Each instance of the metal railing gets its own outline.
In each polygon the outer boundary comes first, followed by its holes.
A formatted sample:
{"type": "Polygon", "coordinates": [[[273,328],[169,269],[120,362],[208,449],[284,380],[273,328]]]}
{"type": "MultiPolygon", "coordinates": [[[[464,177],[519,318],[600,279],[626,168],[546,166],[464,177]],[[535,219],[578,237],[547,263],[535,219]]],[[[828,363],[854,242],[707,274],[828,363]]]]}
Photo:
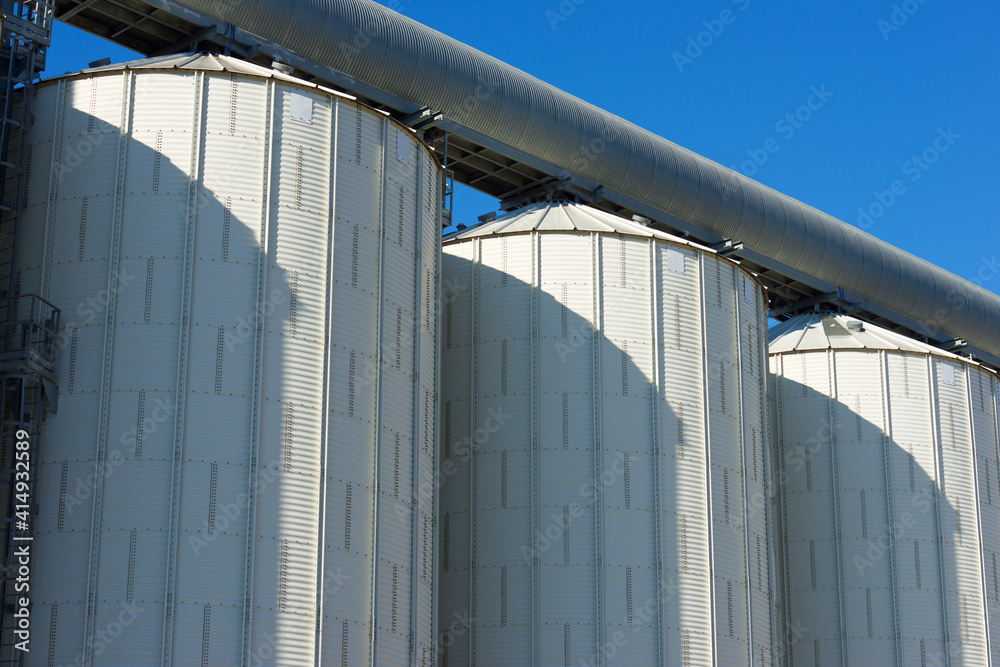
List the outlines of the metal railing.
{"type": "Polygon", "coordinates": [[[60,311],[47,301],[34,294],[28,294],[0,299],[0,353],[18,353],[33,354],[42,360],[49,363],[54,362],[60,319],[60,311]]]}
{"type": "Polygon", "coordinates": [[[4,30],[12,32],[45,47],[50,46],[52,26],[54,17],[54,0],[0,0],[0,9],[3,13],[4,30]]]}

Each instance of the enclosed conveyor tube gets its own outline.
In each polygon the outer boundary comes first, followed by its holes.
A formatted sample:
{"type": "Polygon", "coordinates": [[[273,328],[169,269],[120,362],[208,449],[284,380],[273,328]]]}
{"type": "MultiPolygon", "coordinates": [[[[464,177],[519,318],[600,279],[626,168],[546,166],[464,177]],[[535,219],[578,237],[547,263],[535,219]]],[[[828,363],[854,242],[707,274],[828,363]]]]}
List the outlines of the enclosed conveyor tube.
{"type": "Polygon", "coordinates": [[[369,0],[181,0],[186,4],[365,83],[435,111],[458,123],[721,237],[743,242],[746,248],[840,288],[935,330],[965,341],[988,354],[1000,357],[1000,297],[855,228],[676,145],[444,35],[369,0]]]}

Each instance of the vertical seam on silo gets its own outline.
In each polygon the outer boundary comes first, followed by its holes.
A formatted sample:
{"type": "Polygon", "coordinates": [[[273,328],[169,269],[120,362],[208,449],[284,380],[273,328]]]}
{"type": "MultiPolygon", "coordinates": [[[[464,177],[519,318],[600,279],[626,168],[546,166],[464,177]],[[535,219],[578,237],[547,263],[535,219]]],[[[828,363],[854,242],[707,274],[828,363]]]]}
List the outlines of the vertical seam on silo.
{"type": "MultiPolygon", "coordinates": [[[[1000,381],[996,377],[992,377],[990,382],[991,390],[991,395],[994,419],[992,424],[994,428],[994,444],[997,457],[998,467],[997,471],[998,485],[1000,489],[1000,390],[1000,381]]],[[[997,585],[996,568],[996,552],[993,553],[994,575],[994,584],[995,600],[1000,602],[1000,589],[997,585]]],[[[988,642],[991,647],[995,648],[994,642],[988,642]]]]}
{"type": "Polygon", "coordinates": [[[154,143],[153,160],[152,187],[153,194],[158,194],[160,189],[160,184],[162,167],[163,133],[162,129],[156,132],[154,143]]]}
{"type": "Polygon", "coordinates": [[[472,284],[471,288],[470,329],[471,333],[470,360],[470,438],[469,470],[470,488],[469,527],[470,534],[469,549],[469,607],[467,612],[470,619],[469,638],[469,665],[476,665],[477,623],[475,617],[478,570],[477,543],[478,514],[477,493],[477,469],[478,449],[475,438],[476,424],[478,412],[478,365],[479,333],[478,321],[479,309],[479,290],[482,256],[482,240],[477,238],[473,240],[473,255],[471,271],[472,284]]]}
{"type": "Polygon", "coordinates": [[[983,647],[986,652],[985,659],[990,662],[989,648],[990,644],[989,619],[989,613],[987,597],[985,555],[983,549],[983,537],[982,526],[981,499],[978,476],[977,455],[977,442],[972,394],[972,372],[978,373],[983,372],[968,364],[964,366],[966,385],[967,415],[969,421],[969,464],[967,468],[971,473],[975,500],[972,504],[975,514],[977,533],[974,546],[976,550],[980,566],[980,596],[981,610],[983,614],[983,647]]]}
{"type": "MultiPolygon", "coordinates": [[[[439,199],[435,199],[434,234],[434,300],[435,304],[434,333],[434,426],[433,430],[435,441],[432,463],[435,476],[441,465],[441,448],[435,445],[441,419],[441,361],[443,360],[440,309],[444,294],[442,287],[443,273],[442,269],[441,226],[442,209],[439,199]]],[[[437,547],[438,525],[438,510],[440,506],[440,485],[435,483],[433,493],[433,505],[431,513],[431,638],[432,644],[429,648],[431,664],[437,664],[438,630],[438,560],[439,556],[437,547]]],[[[442,173],[434,169],[434,163],[428,161],[436,186],[435,193],[439,196],[442,189],[442,173]]],[[[426,148],[423,149],[423,161],[427,158],[426,148]]],[[[450,304],[451,295],[447,296],[450,304]]]]}
{"type": "MultiPolygon", "coordinates": [[[[424,173],[425,154],[421,149],[418,153],[415,190],[417,217],[414,234],[414,305],[412,350],[413,362],[413,432],[411,444],[411,489],[411,546],[410,625],[410,650],[411,660],[415,660],[418,644],[418,621],[420,580],[419,569],[423,549],[420,495],[421,470],[423,466],[420,436],[427,426],[423,421],[429,417],[420,405],[423,394],[421,386],[422,345],[421,316],[422,291],[421,282],[424,278],[423,263],[423,233],[426,223],[424,209],[420,201],[421,183],[424,173]]],[[[403,208],[404,188],[399,185],[399,221],[397,238],[401,247],[405,241],[403,232],[404,224],[403,208]]],[[[399,370],[402,353],[397,332],[396,364],[399,370]]],[[[397,131],[397,143],[401,140],[397,131]]],[[[435,477],[433,468],[430,477],[435,477]]]]}
{"type": "Polygon", "coordinates": [[[287,613],[288,595],[289,545],[289,540],[285,539],[279,539],[279,546],[278,597],[278,611],[282,613],[287,613]]]}
{"type": "Polygon", "coordinates": [[[743,336],[741,322],[741,314],[745,308],[746,298],[740,299],[741,290],[745,293],[744,277],[739,267],[733,267],[734,307],[737,359],[736,373],[738,393],[740,459],[739,483],[742,489],[744,561],[744,588],[746,596],[745,618],[746,622],[746,632],[749,655],[748,664],[752,665],[754,656],[753,617],[753,593],[751,573],[750,533],[747,482],[747,450],[745,404],[745,391],[743,375],[743,336]]]}
{"type": "Polygon", "coordinates": [[[223,208],[222,244],[221,253],[221,258],[223,262],[229,262],[230,241],[232,213],[232,196],[227,196],[223,208]]]}
{"type": "Polygon", "coordinates": [[[137,402],[136,435],[135,438],[136,443],[135,454],[135,460],[141,460],[142,456],[142,449],[145,432],[145,414],[146,390],[140,390],[137,402]]]}
{"type": "Polygon", "coordinates": [[[50,608],[48,654],[47,667],[54,667],[57,643],[58,607],[58,603],[53,603],[50,608]]]}
{"type": "Polygon", "coordinates": [[[244,664],[249,664],[251,660],[252,634],[254,557],[256,541],[256,507],[259,470],[260,412],[263,377],[264,317],[266,306],[266,290],[270,227],[271,190],[273,181],[273,164],[275,156],[276,112],[276,83],[272,80],[267,83],[267,126],[265,132],[265,148],[264,163],[265,175],[261,209],[261,223],[258,231],[260,242],[258,253],[257,282],[256,286],[257,298],[255,322],[253,376],[250,427],[247,516],[244,574],[242,649],[244,664]]]}
{"type": "Polygon", "coordinates": [[[378,629],[379,613],[381,540],[380,535],[381,514],[382,510],[380,499],[381,491],[382,447],[382,424],[383,378],[382,370],[383,358],[383,341],[385,333],[386,269],[386,223],[388,180],[388,133],[390,121],[387,117],[382,122],[380,206],[379,221],[378,306],[375,361],[376,367],[375,385],[376,389],[375,403],[373,513],[372,540],[373,549],[372,568],[372,604],[370,642],[371,648],[370,655],[371,667],[378,667],[378,629]]]}
{"type": "MultiPolygon", "coordinates": [[[[78,253],[77,255],[78,261],[83,261],[85,257],[86,247],[86,228],[88,219],[89,205],[89,196],[84,195],[82,199],[79,230],[78,237],[78,253]]],[[[47,243],[46,245],[46,252],[51,251],[47,243]]]]}
{"type": "Polygon", "coordinates": [[[145,324],[150,324],[152,315],[153,290],[155,273],[155,259],[151,257],[147,260],[144,300],[143,319],[145,324]]]}
{"type": "Polygon", "coordinates": [[[913,541],[914,547],[914,562],[916,589],[918,590],[922,590],[922,575],[919,544],[919,539],[913,541]]]}
{"type": "MultiPolygon", "coordinates": [[[[785,467],[784,416],[784,393],[783,386],[785,377],[784,368],[785,355],[779,354],[774,356],[776,361],[775,384],[775,440],[779,478],[777,490],[779,501],[778,519],[781,526],[781,578],[775,573],[775,580],[782,587],[783,593],[782,598],[790,595],[790,578],[787,515],[787,494],[784,488],[787,478],[785,467]]],[[[777,638],[778,644],[788,658],[791,665],[787,630],[792,624],[792,610],[789,600],[782,599],[785,634],[777,638]]]]}
{"type": "Polygon", "coordinates": [[[705,270],[705,254],[699,254],[699,321],[702,355],[702,410],[704,431],[705,467],[707,526],[707,536],[710,630],[710,645],[712,657],[712,664],[717,664],[717,643],[716,598],[713,509],[711,447],[711,423],[710,412],[707,327],[706,302],[707,294],[705,270]]]}
{"type": "MultiPolygon", "coordinates": [[[[440,304],[445,295],[443,290],[442,249],[441,237],[443,208],[440,201],[443,173],[434,169],[434,163],[430,163],[436,185],[435,212],[435,286],[437,303],[440,304]]],[[[434,387],[435,404],[434,409],[435,420],[434,431],[436,438],[439,432],[441,417],[441,386],[443,354],[442,349],[443,342],[440,322],[440,318],[436,318],[434,333],[434,366],[435,370],[434,387]]],[[[438,616],[437,612],[439,600],[437,575],[439,554],[437,548],[432,549],[432,633],[431,662],[436,665],[437,659],[438,616]]],[[[436,548],[438,528],[438,513],[440,506],[440,485],[434,483],[433,488],[433,506],[431,514],[432,537],[431,542],[436,548]]],[[[440,468],[440,447],[436,446],[433,449],[433,470],[435,474],[440,468]]],[[[448,297],[450,304],[451,293],[448,297]]]]}
{"type": "MultiPolygon", "coordinates": [[[[179,533],[181,483],[183,456],[185,405],[190,327],[192,284],[195,258],[194,245],[202,165],[201,158],[205,87],[205,75],[199,71],[195,76],[195,101],[192,126],[190,171],[188,185],[180,334],[178,344],[178,357],[174,400],[175,400],[171,481],[171,497],[166,586],[164,601],[164,622],[161,653],[162,663],[170,665],[173,645],[174,593],[179,533]]],[[[130,95],[126,102],[131,103],[130,95]]]]}
{"type": "Polygon", "coordinates": [[[23,197],[23,205],[28,206],[30,199],[32,170],[33,166],[34,151],[35,145],[29,144],[25,149],[25,153],[24,170],[22,179],[23,197]]]}
{"type": "Polygon", "coordinates": [[[126,586],[126,601],[130,603],[134,602],[134,595],[135,573],[137,549],[137,530],[133,528],[129,532],[129,540],[128,563],[126,586]]]}
{"type": "Polygon", "coordinates": [[[781,545],[782,554],[778,554],[777,531],[776,525],[781,523],[782,515],[779,500],[781,496],[781,485],[785,480],[778,463],[778,481],[774,480],[775,470],[771,461],[780,432],[777,425],[771,423],[770,392],[774,391],[775,421],[778,417],[778,388],[781,378],[778,372],[778,365],[782,363],[780,355],[775,357],[774,383],[767,382],[771,367],[771,356],[768,348],[767,319],[767,307],[757,310],[761,321],[759,349],[764,360],[760,377],[761,392],[765,399],[761,406],[761,417],[763,421],[764,472],[765,476],[764,497],[764,509],[767,525],[768,616],[771,620],[771,661],[780,662],[785,654],[784,638],[787,620],[788,606],[783,599],[784,583],[778,572],[784,573],[784,544],[781,545]]]}
{"type": "Polygon", "coordinates": [[[57,517],[57,532],[63,532],[65,525],[66,510],[68,505],[68,497],[67,493],[68,487],[68,461],[63,461],[61,465],[60,487],[59,500],[59,505],[57,517]]]}
{"type": "Polygon", "coordinates": [[[663,610],[664,582],[663,563],[663,527],[661,418],[660,408],[662,347],[663,341],[660,335],[660,328],[662,321],[660,291],[662,287],[662,272],[658,258],[658,243],[652,237],[649,241],[650,254],[651,304],[652,361],[653,365],[651,406],[653,422],[653,443],[654,465],[653,469],[655,489],[654,500],[655,508],[657,588],[657,623],[658,665],[665,664],[666,627],[663,610]]]}
{"type": "Polygon", "coordinates": [[[937,528],[937,541],[940,579],[940,590],[942,601],[943,633],[945,648],[946,667],[951,667],[951,645],[950,620],[947,578],[946,572],[948,567],[944,542],[944,530],[943,517],[941,509],[941,497],[944,491],[944,486],[942,477],[943,467],[941,441],[939,431],[937,383],[933,356],[928,355],[926,359],[930,404],[932,408],[930,413],[931,419],[932,444],[934,449],[934,483],[933,487],[937,528]]]}
{"type": "Polygon", "coordinates": [[[828,419],[830,426],[830,447],[833,503],[834,507],[835,542],[838,579],[839,635],[841,646],[841,664],[848,664],[848,651],[847,647],[848,635],[846,624],[845,596],[847,591],[845,581],[842,535],[841,505],[840,500],[839,451],[837,426],[835,410],[838,399],[838,392],[835,351],[827,350],[826,359],[830,381],[830,396],[828,400],[828,419]]]}
{"type": "Polygon", "coordinates": [[[865,590],[866,598],[866,610],[867,632],[868,639],[874,639],[874,624],[872,603],[871,588],[867,587],[865,590]]]}
{"type": "Polygon", "coordinates": [[[892,464],[892,449],[894,442],[892,423],[891,401],[888,355],[883,349],[879,354],[881,391],[883,410],[883,450],[884,480],[886,487],[886,493],[888,524],[890,528],[889,545],[890,568],[894,614],[893,620],[894,628],[894,639],[897,667],[903,664],[902,636],[898,566],[895,512],[895,490],[893,485],[892,464]]]}
{"type": "Polygon", "coordinates": [[[210,651],[210,633],[211,611],[211,604],[206,604],[203,608],[202,646],[201,667],[209,667],[210,651]]]}
{"type": "Polygon", "coordinates": [[[61,158],[62,138],[65,99],[66,79],[61,79],[58,84],[55,108],[55,119],[52,137],[52,150],[50,160],[50,169],[46,210],[44,241],[42,259],[40,296],[44,299],[48,298],[52,249],[54,238],[54,225],[59,179],[57,175],[61,158]]]}
{"type": "Polygon", "coordinates": [[[604,618],[603,497],[601,486],[602,454],[602,434],[601,411],[602,407],[601,384],[601,340],[603,333],[603,301],[602,277],[601,234],[591,232],[593,333],[592,340],[592,376],[594,411],[594,469],[595,553],[596,595],[597,667],[605,665],[603,648],[605,635],[604,618]]]}
{"type": "Polygon", "coordinates": [[[322,376],[323,380],[321,404],[318,499],[317,562],[315,604],[314,667],[321,667],[323,653],[323,625],[325,578],[326,509],[327,485],[327,461],[329,446],[330,392],[330,368],[331,334],[333,322],[334,272],[334,250],[335,244],[339,122],[340,99],[335,98],[332,103],[330,129],[330,186],[328,192],[329,204],[327,251],[325,256],[326,266],[326,291],[324,321],[324,354],[322,376]]]}
{"type": "Polygon", "coordinates": [[[206,527],[208,533],[215,533],[216,529],[217,499],[218,477],[218,462],[213,461],[211,465],[210,476],[209,501],[207,510],[208,514],[207,526],[206,527]]]}
{"type": "Polygon", "coordinates": [[[539,601],[540,594],[539,559],[539,461],[538,414],[539,410],[538,369],[539,349],[540,339],[538,334],[539,312],[539,293],[541,282],[540,270],[541,254],[541,235],[533,231],[529,237],[531,241],[531,258],[532,262],[531,277],[531,419],[532,510],[532,528],[531,532],[532,544],[532,665],[539,665],[539,638],[540,634],[539,601]]]}
{"type": "Polygon", "coordinates": [[[104,475],[110,402],[111,361],[113,352],[119,264],[125,191],[126,167],[131,121],[132,72],[126,70],[122,77],[122,109],[120,119],[115,198],[110,250],[104,337],[98,425],[98,430],[92,517],[90,529],[89,570],[84,632],[83,667],[91,666],[96,612],[96,591],[102,510],[104,475]]]}

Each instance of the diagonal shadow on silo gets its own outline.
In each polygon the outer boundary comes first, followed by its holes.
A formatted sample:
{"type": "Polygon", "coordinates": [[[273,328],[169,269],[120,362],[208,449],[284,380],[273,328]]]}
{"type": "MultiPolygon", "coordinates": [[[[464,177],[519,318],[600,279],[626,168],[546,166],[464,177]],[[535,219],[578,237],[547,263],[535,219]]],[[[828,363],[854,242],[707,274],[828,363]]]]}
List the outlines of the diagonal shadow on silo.
{"type": "MultiPolygon", "coordinates": [[[[751,651],[747,641],[748,585],[766,621],[770,616],[763,388],[755,405],[741,401],[740,384],[763,386],[762,324],[756,328],[755,361],[741,364],[736,323],[705,361],[699,327],[683,319],[702,310],[697,294],[664,304],[664,290],[649,274],[649,239],[605,235],[606,252],[614,261],[601,282],[603,314],[595,343],[593,279],[573,279],[575,253],[539,261],[540,281],[532,286],[533,252],[510,235],[509,247],[477,265],[468,252],[444,253],[443,358],[441,407],[439,665],[598,665],[681,664],[685,658],[712,661],[714,643],[722,664],[750,664],[751,651]],[[626,237],[644,248],[647,266],[626,277],[619,273],[617,244],[626,237]],[[765,535],[750,557],[742,533],[749,514],[765,535]],[[740,429],[740,410],[756,411],[757,431],[740,429]],[[708,544],[711,509],[716,567],[712,577],[708,544]],[[706,464],[706,419],[711,422],[712,471],[706,464]],[[740,437],[746,438],[746,460],[740,454],[740,437]],[[755,466],[745,486],[742,472],[755,466]]],[[[754,637],[754,656],[771,654],[772,638],[769,626],[754,637]]],[[[734,281],[734,273],[711,270],[705,278],[716,290],[715,279],[734,281]]],[[[559,237],[587,244],[591,235],[567,232],[559,237]]],[[[688,248],[690,266],[697,266],[696,254],[688,248]]],[[[582,273],[590,277],[590,250],[582,273]]]]}
{"type": "Polygon", "coordinates": [[[847,388],[831,399],[822,386],[828,356],[825,351],[781,355],[794,371],[771,377],[772,417],[776,488],[781,504],[779,553],[787,608],[783,609],[787,658],[790,665],[897,663],[909,665],[986,664],[976,498],[969,494],[976,471],[970,438],[954,437],[955,429],[968,428],[968,413],[953,415],[955,422],[922,432],[919,423],[931,421],[924,408],[929,402],[926,358],[922,355],[892,354],[888,391],[896,413],[884,412],[880,378],[868,379],[868,389],[847,388]],[[796,357],[814,354],[820,363],[804,381],[796,357]]]}
{"type": "MultiPolygon", "coordinates": [[[[269,374],[278,381],[261,397],[262,422],[275,422],[291,404],[279,389],[293,359],[281,356],[290,334],[291,271],[275,261],[273,225],[266,260],[267,288],[260,301],[257,294],[263,190],[255,201],[242,197],[240,187],[264,174],[264,154],[254,137],[236,137],[213,164],[202,152],[197,197],[189,204],[191,135],[173,131],[177,119],[139,126],[142,105],[137,103],[125,154],[115,122],[76,108],[68,98],[63,122],[62,160],[51,166],[42,160],[53,150],[48,136],[33,142],[35,163],[18,240],[22,294],[41,291],[49,166],[54,170],[47,299],[63,311],[56,370],[61,397],[58,414],[49,415],[40,432],[32,594],[34,642],[29,660],[59,665],[81,664],[89,590],[94,608],[92,656],[95,664],[160,664],[170,547],[171,504],[177,506],[172,651],[175,664],[194,664],[207,655],[213,664],[240,664],[252,436],[253,370],[259,321],[269,374]],[[191,301],[183,399],[176,398],[185,297],[191,301]],[[89,570],[93,528],[100,531],[95,580],[89,570]],[[175,424],[182,408],[184,432],[175,451],[175,424]],[[106,321],[114,322],[113,346],[105,353],[106,321]],[[175,456],[182,476],[176,491],[171,488],[175,456]],[[120,212],[114,206],[118,187],[124,195],[120,212]],[[118,158],[124,159],[121,179],[116,179],[118,158]],[[105,396],[100,389],[106,373],[110,384],[105,396]],[[120,240],[113,232],[120,216],[120,240]]],[[[288,469],[282,437],[266,427],[259,436],[258,516],[281,516],[289,502],[288,469]]],[[[279,560],[258,544],[254,607],[260,617],[279,610],[278,573],[265,565],[279,560]]],[[[315,457],[314,444],[296,443],[290,470],[296,477],[309,478],[298,457],[315,457]]],[[[38,115],[57,113],[53,108],[35,108],[38,115]]],[[[294,606],[311,607],[311,600],[294,600],[294,606]]],[[[315,556],[314,543],[301,546],[315,556]]],[[[321,406],[295,406],[307,411],[321,406]]]]}

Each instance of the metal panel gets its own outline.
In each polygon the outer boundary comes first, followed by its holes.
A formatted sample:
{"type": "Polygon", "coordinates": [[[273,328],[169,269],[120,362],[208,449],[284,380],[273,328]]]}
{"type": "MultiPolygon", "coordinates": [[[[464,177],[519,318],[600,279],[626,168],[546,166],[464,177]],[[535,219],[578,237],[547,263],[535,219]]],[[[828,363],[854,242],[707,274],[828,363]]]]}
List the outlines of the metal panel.
{"type": "MultiPolygon", "coordinates": [[[[750,614],[743,460],[753,461],[752,446],[740,444],[757,432],[757,456],[763,456],[762,298],[737,308],[734,284],[746,274],[703,250],[680,248],[688,258],[683,273],[670,273],[667,250],[676,247],[623,220],[613,233],[580,234],[573,215],[588,216],[586,207],[550,202],[518,213],[521,217],[544,216],[544,223],[518,225],[534,231],[481,235],[445,242],[444,278],[467,286],[444,312],[442,471],[447,473],[440,496],[443,545],[438,616],[447,632],[447,665],[530,664],[710,664],[716,651],[727,664],[751,664],[750,624],[760,624],[752,661],[771,664],[770,545],[762,540],[760,587],[763,611],[750,614]],[[709,356],[728,354],[726,414],[722,415],[721,378],[702,369],[703,334],[712,341],[709,356]],[[738,312],[758,327],[742,351],[745,368],[736,356],[738,312]],[[733,424],[706,437],[707,402],[701,391],[714,386],[712,429],[721,418],[733,424]],[[724,317],[706,324],[701,314],[718,306],[718,291],[728,296],[724,317]],[[704,262],[711,289],[704,300],[690,296],[698,291],[704,262]],[[740,405],[758,412],[741,436],[740,405]],[[460,440],[467,433],[472,440],[470,455],[463,456],[460,440]],[[463,624],[452,620],[470,618],[472,642],[463,624]],[[741,372],[756,380],[740,385],[741,372]],[[719,635],[709,633],[715,615],[719,635]],[[717,272],[730,287],[716,285],[717,272]]],[[[759,486],[764,489],[770,472],[759,466],[759,486]]]]}
{"type": "Polygon", "coordinates": [[[373,476],[376,420],[394,428],[381,434],[383,456],[392,455],[385,439],[399,432],[400,514],[414,519],[401,524],[388,503],[382,522],[401,568],[382,568],[385,617],[396,607],[398,634],[381,648],[393,663],[430,664],[434,643],[431,617],[435,526],[432,434],[436,428],[435,345],[438,261],[439,188],[422,186],[425,175],[438,184],[439,163],[414,135],[376,112],[303,84],[267,82],[268,70],[244,71],[225,58],[211,58],[210,68],[114,69],[38,89],[41,102],[53,108],[31,132],[57,140],[44,149],[52,155],[88,147],[79,168],[63,168],[52,200],[36,202],[50,242],[27,236],[19,262],[49,283],[49,296],[68,312],[56,371],[63,399],[60,412],[44,422],[40,484],[36,607],[52,633],[31,657],[58,663],[129,664],[135,662],[305,665],[321,659],[358,665],[369,660],[375,493],[393,493],[392,465],[378,486],[373,476]],[[400,337],[394,326],[378,336],[380,225],[364,213],[384,203],[381,135],[370,130],[387,126],[412,162],[395,168],[396,200],[404,183],[404,198],[391,229],[397,240],[386,260],[397,300],[406,299],[400,337]],[[379,348],[395,350],[385,390],[393,411],[377,415],[376,386],[369,377],[379,348]],[[347,186],[339,182],[336,140],[349,133],[352,154],[359,126],[361,153],[347,186]],[[111,645],[100,639],[127,603],[140,610],[111,645]],[[269,87],[276,88],[274,122],[266,111],[269,87]],[[341,104],[350,108],[346,126],[333,111],[341,104]],[[291,105],[295,95],[311,98],[308,115],[303,104],[291,105]],[[65,110],[55,106],[66,88],[65,110]],[[359,192],[351,182],[374,186],[359,192]]]}
{"type": "MultiPolygon", "coordinates": [[[[891,663],[987,664],[987,586],[992,576],[992,558],[983,541],[989,501],[983,499],[987,457],[997,456],[993,385],[995,378],[977,366],[928,347],[896,349],[887,335],[883,352],[852,348],[851,335],[844,336],[845,348],[832,336],[828,379],[812,361],[818,354],[809,352],[802,325],[784,327],[773,359],[778,377],[777,406],[787,480],[782,489],[787,550],[784,566],[789,576],[789,623],[800,623],[804,631],[787,645],[796,663],[813,664],[812,645],[822,660],[891,663]],[[822,516],[827,503],[812,504],[804,501],[809,495],[823,495],[815,464],[829,445],[840,476],[837,517],[822,516]],[[842,541],[844,578],[840,583],[827,577],[833,541],[842,541]],[[807,438],[806,423],[823,421],[825,411],[813,394],[830,396],[833,428],[823,425],[813,438],[807,438]],[[840,630],[833,610],[840,598],[845,626],[840,630]],[[843,657],[831,651],[834,637],[847,647],[843,657]],[[978,374],[984,374],[984,391],[980,396],[978,374]]],[[[865,324],[868,335],[880,336],[878,328],[865,324]]],[[[847,325],[848,317],[821,315],[847,325]]]]}

